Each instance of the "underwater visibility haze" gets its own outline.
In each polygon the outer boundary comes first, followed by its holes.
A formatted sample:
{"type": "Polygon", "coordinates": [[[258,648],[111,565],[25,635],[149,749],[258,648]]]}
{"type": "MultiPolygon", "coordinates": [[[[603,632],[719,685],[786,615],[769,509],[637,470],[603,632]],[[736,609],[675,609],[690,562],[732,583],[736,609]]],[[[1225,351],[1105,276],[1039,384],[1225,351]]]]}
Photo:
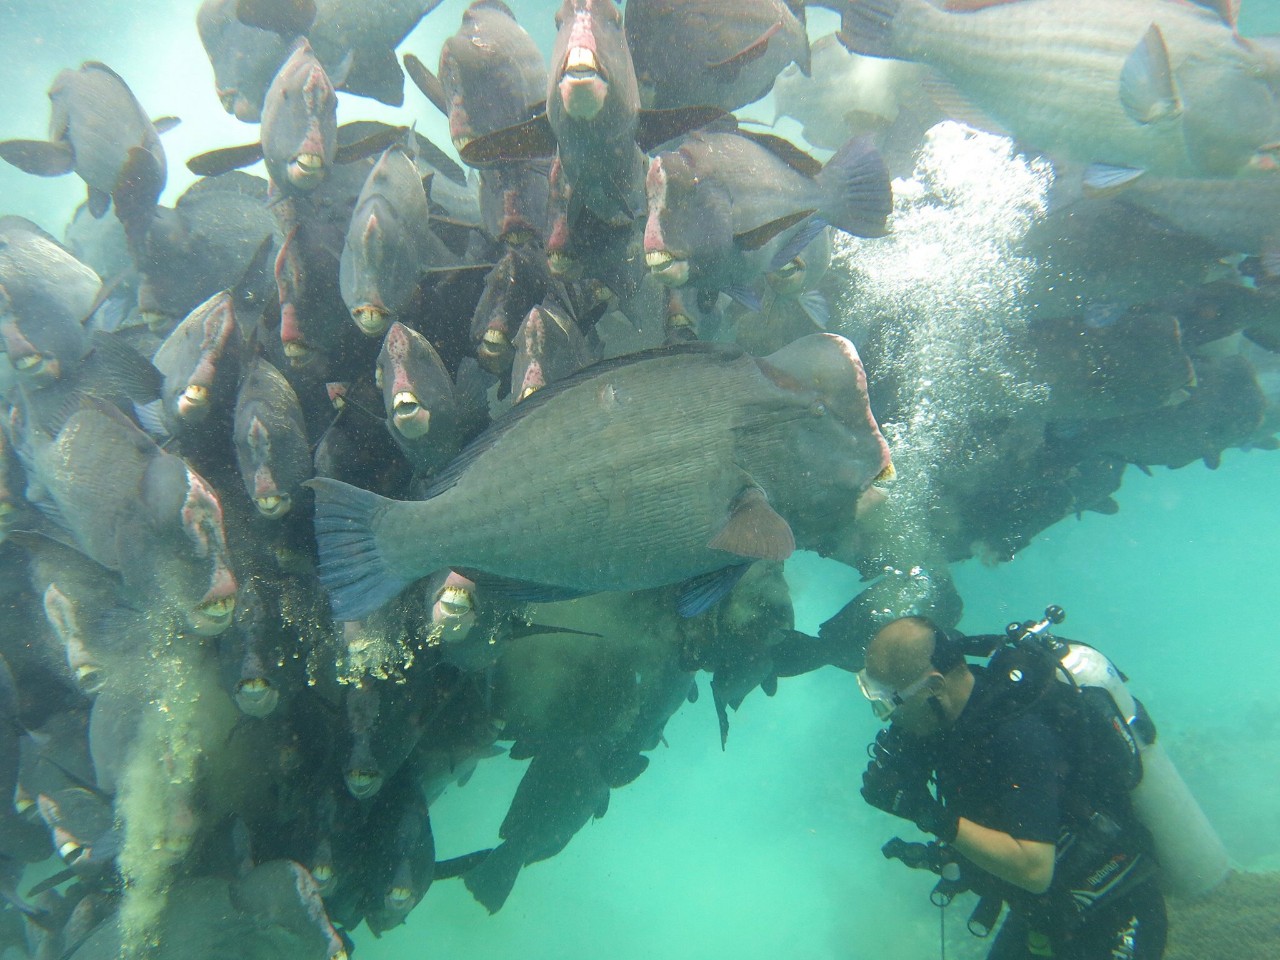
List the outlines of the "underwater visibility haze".
{"type": "Polygon", "coordinates": [[[145,0],[91,4],[0,2],[0,599],[0,960],[325,960],[448,957],[877,960],[985,957],[991,943],[967,932],[973,892],[940,911],[928,898],[937,877],[880,854],[888,838],[931,839],[859,795],[878,722],[853,677],[876,630],[908,614],[977,636],[1065,610],[1053,633],[1097,647],[1123,671],[1195,801],[1178,813],[1196,839],[1190,861],[1165,856],[1170,960],[1275,957],[1280,948],[1280,665],[1274,631],[1280,571],[1280,5],[1203,0],[145,0]]]}

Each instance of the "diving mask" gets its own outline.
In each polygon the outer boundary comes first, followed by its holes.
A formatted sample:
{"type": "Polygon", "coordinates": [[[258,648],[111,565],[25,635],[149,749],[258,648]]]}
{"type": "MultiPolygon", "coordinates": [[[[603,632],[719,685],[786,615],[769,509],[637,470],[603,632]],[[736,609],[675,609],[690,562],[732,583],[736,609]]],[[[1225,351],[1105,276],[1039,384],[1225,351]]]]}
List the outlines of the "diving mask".
{"type": "Polygon", "coordinates": [[[925,672],[918,680],[901,690],[894,690],[872,679],[864,668],[856,674],[859,687],[864,697],[869,701],[876,716],[881,722],[888,721],[899,706],[922,690],[936,671],[932,669],[925,672]]]}

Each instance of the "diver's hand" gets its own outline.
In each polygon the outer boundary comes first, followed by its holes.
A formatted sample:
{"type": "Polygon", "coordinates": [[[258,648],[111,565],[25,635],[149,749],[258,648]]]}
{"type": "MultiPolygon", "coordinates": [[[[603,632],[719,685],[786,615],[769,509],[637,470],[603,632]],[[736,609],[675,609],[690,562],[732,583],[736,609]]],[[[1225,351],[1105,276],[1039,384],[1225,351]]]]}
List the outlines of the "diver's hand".
{"type": "Polygon", "coordinates": [[[948,813],[942,803],[933,796],[927,784],[928,771],[918,764],[907,762],[885,762],[878,758],[871,761],[863,775],[862,797],[871,805],[879,809],[912,822],[924,832],[931,833],[948,842],[954,840],[958,827],[958,818],[948,813]]]}

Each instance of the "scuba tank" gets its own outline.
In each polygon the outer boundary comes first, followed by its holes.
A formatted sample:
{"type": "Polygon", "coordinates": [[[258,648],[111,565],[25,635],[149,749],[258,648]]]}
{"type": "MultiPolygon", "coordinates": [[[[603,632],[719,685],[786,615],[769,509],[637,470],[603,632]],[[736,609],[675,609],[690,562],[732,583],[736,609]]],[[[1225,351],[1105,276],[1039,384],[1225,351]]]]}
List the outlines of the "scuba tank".
{"type": "Polygon", "coordinates": [[[1108,738],[1122,754],[1134,749],[1138,762],[1130,785],[1132,805],[1139,821],[1150,832],[1161,869],[1162,888],[1171,893],[1191,897],[1207,894],[1221,882],[1229,868],[1229,859],[1221,841],[1158,740],[1155,726],[1140,703],[1128,690],[1125,677],[1103,653],[1086,644],[1060,639],[1047,632],[1050,625],[1062,622],[1066,613],[1058,606],[1047,607],[1043,620],[1009,624],[1004,638],[981,637],[965,638],[967,655],[1000,655],[996,646],[1037,647],[1048,652],[1057,662],[1056,681],[1075,687],[1084,698],[1087,710],[1106,714],[1114,735],[1108,738]],[[1106,711],[1099,710],[1097,691],[1107,694],[1106,711]],[[992,638],[1001,642],[990,646],[992,638]]]}

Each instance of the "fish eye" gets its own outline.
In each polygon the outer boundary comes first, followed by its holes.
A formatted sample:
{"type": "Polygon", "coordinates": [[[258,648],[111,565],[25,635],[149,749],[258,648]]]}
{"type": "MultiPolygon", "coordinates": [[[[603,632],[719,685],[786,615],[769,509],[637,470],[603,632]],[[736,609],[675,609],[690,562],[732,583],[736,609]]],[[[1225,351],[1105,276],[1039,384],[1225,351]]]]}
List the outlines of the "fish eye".
{"type": "Polygon", "coordinates": [[[827,412],[827,408],[825,403],[821,400],[814,400],[809,406],[809,413],[815,417],[823,417],[827,412]]]}

